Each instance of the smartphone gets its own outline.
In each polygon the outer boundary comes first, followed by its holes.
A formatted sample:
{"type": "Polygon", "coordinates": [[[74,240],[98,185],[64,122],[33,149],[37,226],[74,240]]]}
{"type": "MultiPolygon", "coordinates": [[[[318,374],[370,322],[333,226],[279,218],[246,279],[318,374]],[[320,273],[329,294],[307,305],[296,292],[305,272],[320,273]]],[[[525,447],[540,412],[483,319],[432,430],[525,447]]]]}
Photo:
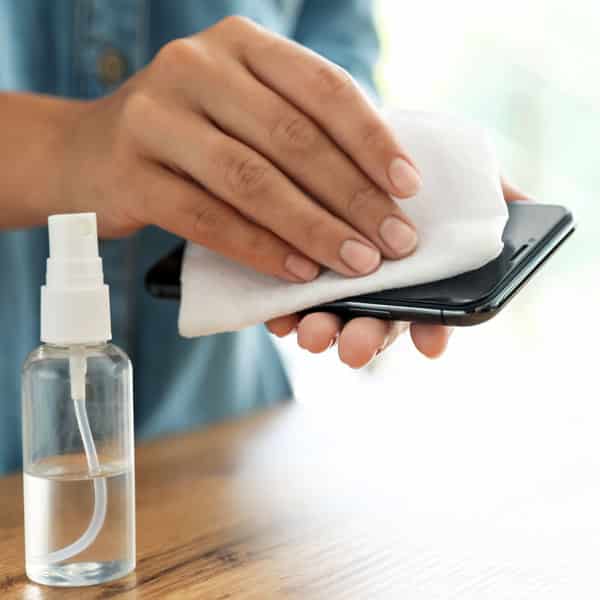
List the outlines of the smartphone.
{"type": "MultiPolygon", "coordinates": [[[[498,314],[570,235],[576,229],[572,214],[562,206],[538,204],[527,202],[513,202],[508,205],[509,218],[503,234],[504,247],[502,253],[495,259],[481,268],[458,276],[422,285],[391,289],[380,292],[346,298],[312,307],[302,312],[333,312],[346,320],[360,316],[367,316],[390,320],[415,321],[456,326],[467,326],[481,323],[498,314]]],[[[155,296],[169,298],[180,298],[180,274],[184,248],[182,244],[152,268],[146,276],[146,288],[155,296]]]]}

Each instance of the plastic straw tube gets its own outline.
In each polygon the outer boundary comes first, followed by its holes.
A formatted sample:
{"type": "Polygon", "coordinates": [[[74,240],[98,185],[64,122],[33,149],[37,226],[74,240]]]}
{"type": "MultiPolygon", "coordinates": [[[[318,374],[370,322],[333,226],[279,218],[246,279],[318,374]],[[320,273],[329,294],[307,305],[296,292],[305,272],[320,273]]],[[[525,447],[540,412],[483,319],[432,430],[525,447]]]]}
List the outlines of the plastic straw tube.
{"type": "MultiPolygon", "coordinates": [[[[76,418],[83,445],[87,463],[90,474],[94,475],[100,473],[100,465],[88,418],[85,402],[85,379],[87,368],[84,348],[74,347],[69,359],[71,394],[74,404],[76,418]]],[[[77,540],[63,548],[52,552],[45,556],[37,558],[48,563],[58,563],[69,559],[79,554],[88,548],[94,541],[102,529],[106,515],[107,505],[107,493],[106,478],[96,476],[93,480],[94,492],[94,510],[89,524],[86,530],[77,540]]]]}

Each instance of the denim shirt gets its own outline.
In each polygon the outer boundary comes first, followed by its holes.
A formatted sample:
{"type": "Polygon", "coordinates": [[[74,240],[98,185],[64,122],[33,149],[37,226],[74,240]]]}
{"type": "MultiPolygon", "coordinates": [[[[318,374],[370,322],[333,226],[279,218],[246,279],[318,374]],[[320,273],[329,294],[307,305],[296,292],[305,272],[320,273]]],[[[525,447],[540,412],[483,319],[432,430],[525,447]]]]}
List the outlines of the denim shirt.
{"type": "MultiPolygon", "coordinates": [[[[198,32],[230,14],[243,14],[271,29],[299,41],[347,69],[366,87],[373,91],[372,70],[378,49],[369,0],[0,0],[0,91],[12,90],[37,92],[76,98],[95,98],[112,92],[123,80],[149,62],[160,47],[172,39],[198,32]]],[[[113,338],[133,359],[135,378],[135,420],[137,437],[155,436],[242,414],[259,407],[267,406],[290,396],[290,387],[279,357],[264,327],[190,340],[177,335],[178,303],[151,298],[143,289],[143,276],[149,267],[178,243],[177,237],[150,226],[128,239],[101,241],[100,248],[104,261],[105,281],[110,284],[113,338]]],[[[3,341],[0,351],[0,473],[17,468],[21,465],[20,367],[28,352],[39,344],[39,286],[43,283],[48,244],[45,228],[0,232],[0,333],[3,341]]]]}

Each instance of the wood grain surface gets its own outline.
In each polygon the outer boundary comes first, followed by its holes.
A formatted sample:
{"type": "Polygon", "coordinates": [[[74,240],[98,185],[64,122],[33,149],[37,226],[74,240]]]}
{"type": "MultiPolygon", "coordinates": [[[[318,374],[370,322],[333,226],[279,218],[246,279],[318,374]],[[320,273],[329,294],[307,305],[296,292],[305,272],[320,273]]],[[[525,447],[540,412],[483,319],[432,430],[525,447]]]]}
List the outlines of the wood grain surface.
{"type": "Polygon", "coordinates": [[[205,600],[336,599],[503,599],[592,598],[590,586],[583,588],[588,567],[599,558],[587,555],[598,546],[597,528],[582,530],[580,518],[563,518],[558,528],[552,516],[573,511],[576,485],[563,492],[561,485],[535,493],[520,482],[525,481],[490,464],[490,473],[479,468],[477,449],[437,424],[435,432],[402,422],[392,404],[368,400],[360,406],[338,403],[332,408],[307,409],[294,403],[242,421],[138,446],[137,457],[137,570],[122,580],[95,587],[70,589],[44,587],[29,582],[24,574],[21,477],[13,476],[0,480],[0,599],[197,598],[205,600]]]}

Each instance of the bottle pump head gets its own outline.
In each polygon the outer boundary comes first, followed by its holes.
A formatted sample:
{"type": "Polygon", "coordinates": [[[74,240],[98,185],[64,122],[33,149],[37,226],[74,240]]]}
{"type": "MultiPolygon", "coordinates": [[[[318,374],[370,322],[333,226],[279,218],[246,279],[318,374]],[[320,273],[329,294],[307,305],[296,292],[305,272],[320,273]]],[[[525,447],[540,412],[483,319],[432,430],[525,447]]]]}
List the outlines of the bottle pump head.
{"type": "Polygon", "coordinates": [[[50,216],[48,220],[50,255],[47,261],[46,284],[41,289],[41,338],[43,342],[61,345],[86,344],[105,342],[111,339],[110,311],[108,286],[104,284],[102,262],[98,250],[97,230],[95,213],[81,213],[50,216]]]}

